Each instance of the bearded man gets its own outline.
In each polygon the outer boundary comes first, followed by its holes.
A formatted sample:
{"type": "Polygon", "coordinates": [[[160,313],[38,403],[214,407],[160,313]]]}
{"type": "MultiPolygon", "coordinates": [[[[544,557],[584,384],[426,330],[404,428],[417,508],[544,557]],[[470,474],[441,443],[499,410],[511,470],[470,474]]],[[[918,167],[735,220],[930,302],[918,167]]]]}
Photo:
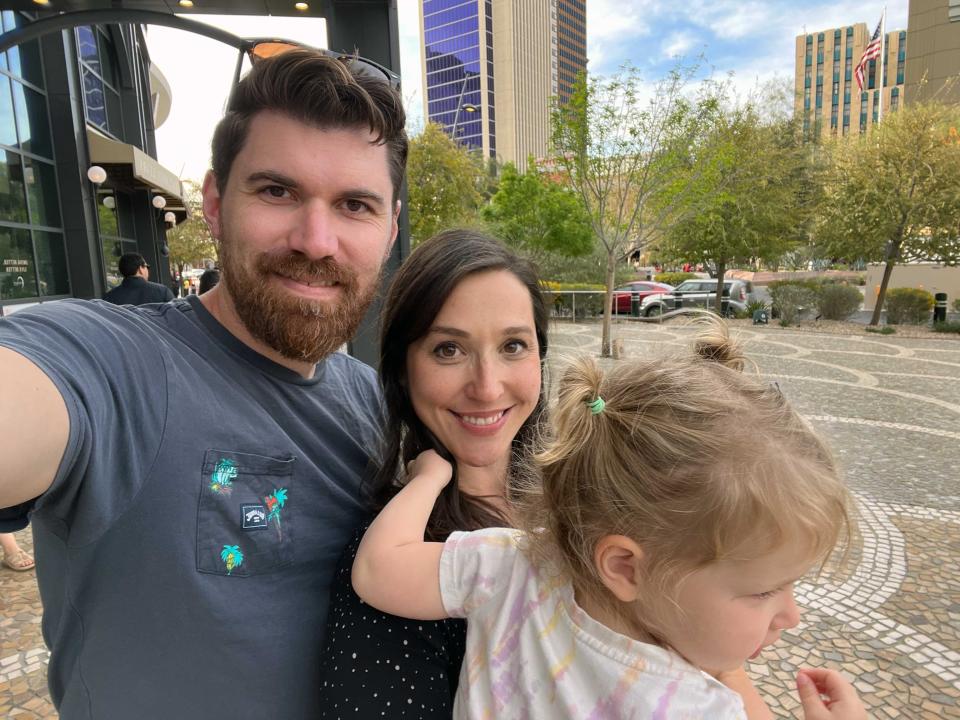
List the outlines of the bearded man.
{"type": "Polygon", "coordinates": [[[398,196],[408,152],[400,97],[386,80],[318,52],[295,49],[256,64],[237,87],[213,139],[212,166],[203,186],[203,214],[220,247],[222,281],[204,296],[135,308],[83,301],[53,302],[0,321],[0,507],[31,508],[52,697],[63,719],[309,718],[318,715],[316,681],[329,585],[335,562],[362,513],[359,484],[379,436],[379,399],[374,371],[337,350],[353,335],[379,283],[380,271],[397,234],[398,196]]]}

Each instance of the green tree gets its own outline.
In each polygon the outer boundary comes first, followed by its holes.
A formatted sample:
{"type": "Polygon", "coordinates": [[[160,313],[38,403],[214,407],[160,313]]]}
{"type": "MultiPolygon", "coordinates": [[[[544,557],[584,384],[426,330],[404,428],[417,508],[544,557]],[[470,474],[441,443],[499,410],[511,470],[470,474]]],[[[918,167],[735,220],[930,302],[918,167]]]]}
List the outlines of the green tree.
{"type": "Polygon", "coordinates": [[[794,123],[782,117],[771,120],[762,118],[754,104],[750,102],[725,113],[724,120],[715,126],[707,142],[715,147],[711,155],[716,159],[710,172],[705,173],[697,189],[696,212],[683,214],[668,230],[659,248],[661,257],[705,263],[715,267],[718,281],[715,309],[720,313],[724,275],[734,263],[750,263],[756,260],[775,261],[803,240],[807,207],[803,201],[804,168],[806,155],[794,123]]]}
{"type": "Polygon", "coordinates": [[[218,256],[216,243],[210,234],[202,215],[202,203],[200,185],[194,181],[187,180],[183,182],[185,193],[184,201],[190,218],[184,222],[168,230],[166,236],[169,249],[169,262],[176,270],[177,274],[181,276],[187,265],[198,266],[209,260],[216,262],[218,256]]]}
{"type": "Polygon", "coordinates": [[[887,115],[864,137],[853,136],[837,141],[832,148],[832,165],[827,176],[817,230],[817,242],[829,256],[885,262],[885,270],[870,325],[878,325],[891,274],[896,263],[923,260],[956,264],[960,259],[960,188],[960,108],[933,101],[913,103],[887,115]]]}
{"type": "Polygon", "coordinates": [[[678,67],[655,86],[647,101],[639,71],[627,65],[610,79],[581,75],[567,104],[557,105],[552,114],[552,140],[555,165],[575,191],[588,214],[595,234],[606,253],[604,317],[600,355],[611,355],[611,303],[617,267],[628,255],[662,236],[667,224],[678,219],[702,170],[710,163],[707,154],[691,152],[708,130],[719,107],[718,96],[725,86],[705,82],[692,100],[688,88],[697,67],[678,67]]]}
{"type": "Polygon", "coordinates": [[[539,264],[543,264],[550,256],[577,257],[590,253],[593,247],[593,233],[589,218],[580,202],[571,189],[549,179],[538,169],[533,159],[529,157],[526,173],[520,173],[512,163],[506,163],[501,172],[498,189],[488,205],[481,209],[481,216],[506,243],[539,264]]]}
{"type": "Polygon", "coordinates": [[[460,224],[475,224],[478,220],[478,209],[484,198],[483,193],[489,191],[490,177],[487,165],[478,154],[469,152],[449,138],[440,125],[428,122],[422,133],[411,140],[408,163],[408,192],[412,244],[430,237],[438,231],[460,224]]]}

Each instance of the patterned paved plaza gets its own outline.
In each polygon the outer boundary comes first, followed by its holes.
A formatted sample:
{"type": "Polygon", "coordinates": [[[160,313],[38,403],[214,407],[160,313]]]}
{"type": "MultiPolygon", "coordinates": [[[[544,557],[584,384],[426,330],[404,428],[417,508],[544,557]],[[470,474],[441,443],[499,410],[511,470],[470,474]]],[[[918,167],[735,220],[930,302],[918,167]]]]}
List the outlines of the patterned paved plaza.
{"type": "MultiPolygon", "coordinates": [[[[855,571],[833,582],[829,574],[816,583],[800,583],[799,598],[806,611],[800,626],[784,635],[779,645],[767,651],[748,668],[780,717],[798,717],[792,682],[797,668],[805,665],[838,667],[854,680],[875,718],[933,719],[960,718],[960,341],[952,338],[912,339],[871,335],[834,336],[746,326],[740,330],[748,343],[748,352],[759,367],[833,443],[860,505],[863,546],[855,557],[855,571]]],[[[45,652],[39,630],[40,607],[33,574],[0,569],[0,717],[55,718],[45,690],[45,652]]],[[[681,324],[649,325],[624,322],[615,325],[615,336],[623,339],[627,357],[666,352],[685,346],[694,330],[681,324]]],[[[557,325],[552,332],[551,357],[581,350],[595,353],[599,344],[599,324],[557,325]]],[[[29,532],[17,535],[24,547],[29,548],[29,532]]]]}
{"type": "MultiPolygon", "coordinates": [[[[862,334],[847,336],[801,333],[784,328],[744,326],[737,328],[764,377],[777,381],[788,398],[832,442],[858,501],[863,547],[854,557],[854,570],[833,581],[828,572],[816,583],[802,582],[797,595],[804,612],[801,623],[747,668],[779,717],[800,717],[793,687],[796,670],[802,666],[836,667],[854,681],[874,718],[932,719],[960,718],[960,341],[954,338],[912,339],[862,334]]],[[[661,325],[620,322],[614,326],[614,337],[623,339],[626,358],[666,353],[687,347],[694,329],[680,319],[661,325]]],[[[551,357],[578,350],[596,353],[599,347],[599,324],[557,325],[551,335],[551,357]]]]}

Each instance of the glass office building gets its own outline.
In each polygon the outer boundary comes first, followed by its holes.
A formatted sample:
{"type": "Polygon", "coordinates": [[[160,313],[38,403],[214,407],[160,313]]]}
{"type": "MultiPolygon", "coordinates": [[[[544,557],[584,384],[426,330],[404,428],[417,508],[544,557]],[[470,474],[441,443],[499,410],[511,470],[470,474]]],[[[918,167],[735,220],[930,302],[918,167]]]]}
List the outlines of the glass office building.
{"type": "MultiPolygon", "coordinates": [[[[167,282],[165,251],[165,212],[174,212],[177,222],[185,218],[179,178],[156,162],[154,140],[154,100],[165,91],[158,72],[150,67],[141,27],[128,25],[78,27],[47,34],[0,53],[0,314],[8,314],[35,303],[70,297],[97,298],[118,281],[116,264],[121,253],[140,252],[152,266],[155,281],[167,282]],[[106,170],[106,180],[98,185],[87,180],[87,170],[95,164],[106,170]],[[166,205],[162,213],[152,203],[160,195],[166,205]]],[[[30,24],[33,14],[4,10],[0,14],[3,33],[30,24]]]]}
{"type": "Polygon", "coordinates": [[[496,156],[495,126],[492,11],[492,0],[424,0],[422,10],[426,77],[427,119],[443,126],[448,134],[469,148],[485,151],[489,156],[496,156]]]}
{"type": "Polygon", "coordinates": [[[525,166],[527,157],[544,158],[548,151],[551,102],[568,100],[575,77],[586,67],[586,17],[584,0],[421,0],[421,29],[424,49],[423,62],[424,111],[427,121],[438,123],[459,143],[488,157],[525,166]]]}

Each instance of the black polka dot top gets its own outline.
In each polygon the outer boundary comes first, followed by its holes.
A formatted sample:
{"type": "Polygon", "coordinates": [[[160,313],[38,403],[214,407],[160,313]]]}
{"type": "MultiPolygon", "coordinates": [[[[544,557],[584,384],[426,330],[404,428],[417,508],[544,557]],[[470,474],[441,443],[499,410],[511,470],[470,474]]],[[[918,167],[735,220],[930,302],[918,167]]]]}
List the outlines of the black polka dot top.
{"type": "Polygon", "coordinates": [[[452,717],[453,703],[465,650],[466,622],[458,619],[431,621],[409,620],[381,612],[364,603],[351,588],[351,570],[358,546],[366,529],[365,524],[355,535],[341,557],[332,584],[325,645],[321,658],[320,693],[321,718],[333,720],[392,718],[410,720],[447,720],[452,717]]]}

